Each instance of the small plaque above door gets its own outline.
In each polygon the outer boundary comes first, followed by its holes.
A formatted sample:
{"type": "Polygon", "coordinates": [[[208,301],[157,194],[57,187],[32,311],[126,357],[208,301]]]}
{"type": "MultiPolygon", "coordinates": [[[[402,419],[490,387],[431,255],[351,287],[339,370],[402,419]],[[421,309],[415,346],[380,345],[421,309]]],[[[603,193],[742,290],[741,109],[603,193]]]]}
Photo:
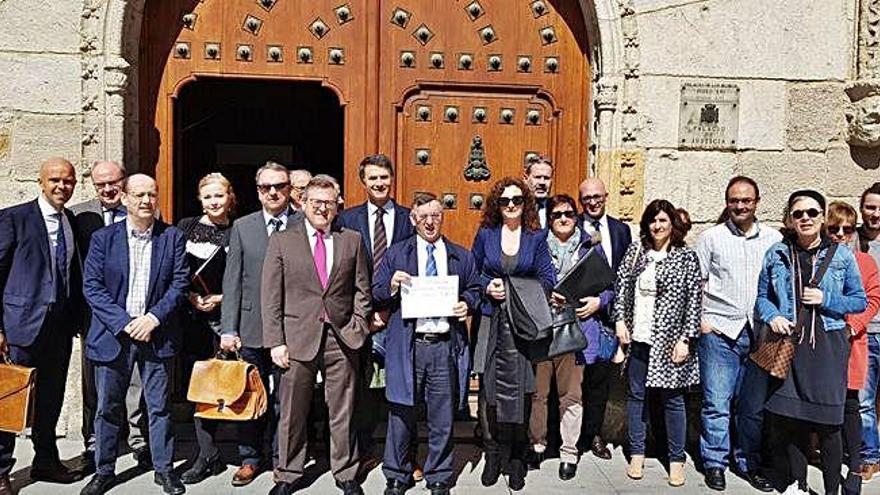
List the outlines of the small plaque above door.
{"type": "Polygon", "coordinates": [[[707,150],[723,150],[736,149],[738,141],[738,118],[740,90],[738,86],[730,84],[696,83],[684,83],[681,87],[679,134],[679,148],[707,150]]]}

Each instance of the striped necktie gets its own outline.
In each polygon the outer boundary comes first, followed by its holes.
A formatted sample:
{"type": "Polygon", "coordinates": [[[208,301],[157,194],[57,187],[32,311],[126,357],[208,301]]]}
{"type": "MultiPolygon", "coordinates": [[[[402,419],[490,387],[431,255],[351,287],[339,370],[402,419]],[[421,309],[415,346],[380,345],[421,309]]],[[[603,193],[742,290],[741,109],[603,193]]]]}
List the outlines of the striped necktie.
{"type": "Polygon", "coordinates": [[[378,267],[387,249],[387,236],[383,218],[386,213],[385,209],[380,207],[376,211],[376,217],[374,225],[373,254],[373,267],[378,267]]]}

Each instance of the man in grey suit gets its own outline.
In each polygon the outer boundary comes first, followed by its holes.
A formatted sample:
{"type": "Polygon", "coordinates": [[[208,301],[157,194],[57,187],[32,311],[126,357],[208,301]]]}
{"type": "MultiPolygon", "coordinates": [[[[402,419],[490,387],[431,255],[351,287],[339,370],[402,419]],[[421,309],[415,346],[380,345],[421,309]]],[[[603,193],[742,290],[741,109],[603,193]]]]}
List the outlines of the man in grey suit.
{"type": "Polygon", "coordinates": [[[256,180],[258,195],[263,209],[238,219],[232,226],[223,283],[223,302],[221,308],[221,348],[225,350],[239,349],[242,359],[257,366],[267,390],[271,391],[270,402],[273,406],[266,415],[256,421],[240,423],[239,434],[239,453],[242,465],[233,477],[233,485],[242,486],[251,482],[259,474],[263,436],[268,426],[272,440],[273,467],[277,462],[277,442],[276,438],[277,402],[275,391],[279,382],[277,371],[273,366],[269,350],[263,344],[261,309],[261,277],[269,236],[275,232],[283,231],[295,223],[302,221],[302,213],[291,209],[289,203],[291,187],[287,169],[279,163],[269,162],[257,171],[256,180]],[[270,375],[274,386],[270,388],[270,375]]]}
{"type": "MultiPolygon", "coordinates": [[[[76,218],[77,229],[76,242],[83,259],[86,258],[93,233],[106,226],[125,220],[127,215],[126,209],[122,202],[124,185],[126,174],[124,167],[113,161],[98,161],[92,166],[91,177],[96,193],[96,198],[70,207],[76,218]]],[[[81,337],[81,353],[83,408],[83,417],[82,432],[85,445],[84,459],[87,471],[92,471],[94,466],[95,433],[94,428],[95,413],[97,406],[97,395],[93,363],[85,357],[86,327],[81,337]]],[[[128,443],[140,464],[149,464],[150,455],[147,450],[146,438],[145,409],[142,396],[142,384],[137,367],[135,366],[126,398],[129,431],[128,443]]]]}

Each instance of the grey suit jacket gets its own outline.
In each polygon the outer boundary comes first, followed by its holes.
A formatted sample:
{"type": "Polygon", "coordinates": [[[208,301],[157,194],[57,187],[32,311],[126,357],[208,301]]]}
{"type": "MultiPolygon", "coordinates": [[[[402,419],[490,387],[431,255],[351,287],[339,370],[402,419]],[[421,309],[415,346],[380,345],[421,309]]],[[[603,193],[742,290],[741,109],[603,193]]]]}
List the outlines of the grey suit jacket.
{"type": "MultiPolygon", "coordinates": [[[[261,311],[261,279],[264,260],[268,243],[268,235],[262,209],[235,220],[230,231],[230,239],[223,281],[223,301],[221,307],[221,335],[239,335],[242,341],[242,346],[257,348],[263,347],[263,341],[261,311]]],[[[303,216],[301,212],[291,211],[288,218],[287,228],[302,221],[303,216]]]]}

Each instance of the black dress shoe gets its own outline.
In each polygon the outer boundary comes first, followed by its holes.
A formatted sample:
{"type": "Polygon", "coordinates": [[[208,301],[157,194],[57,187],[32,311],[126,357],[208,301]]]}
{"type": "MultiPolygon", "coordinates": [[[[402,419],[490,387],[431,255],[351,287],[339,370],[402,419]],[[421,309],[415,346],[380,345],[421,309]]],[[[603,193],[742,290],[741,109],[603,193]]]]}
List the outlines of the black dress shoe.
{"type": "Polygon", "coordinates": [[[412,485],[393,479],[389,479],[386,483],[386,488],[383,495],[403,495],[412,485]]]}
{"type": "Polygon", "coordinates": [[[365,495],[359,483],[353,479],[349,481],[336,481],[336,486],[343,491],[343,495],[365,495]]]}
{"type": "Polygon", "coordinates": [[[767,493],[774,491],[773,483],[759,471],[753,471],[745,474],[745,477],[752,487],[759,491],[767,493]]]}
{"type": "Polygon", "coordinates": [[[115,485],[116,477],[113,475],[102,475],[98,474],[93,477],[85,487],[81,490],[80,495],[102,495],[115,485]]]}
{"type": "Polygon", "coordinates": [[[87,476],[96,473],[95,453],[94,451],[86,450],[79,456],[81,457],[80,472],[85,476],[87,476]]]}
{"type": "Polygon", "coordinates": [[[545,457],[545,453],[541,452],[537,452],[533,450],[529,450],[527,454],[527,466],[529,470],[539,470],[540,466],[543,461],[545,457]]]}
{"type": "Polygon", "coordinates": [[[268,495],[292,495],[295,491],[293,483],[281,482],[277,482],[270,491],[268,495]]]}
{"type": "Polygon", "coordinates": [[[179,495],[185,493],[185,488],[177,474],[173,472],[161,473],[154,473],[154,482],[158,485],[160,485],[165,493],[169,495],[179,495]]]}
{"type": "Polygon", "coordinates": [[[500,454],[487,452],[485,458],[485,462],[481,477],[481,482],[484,487],[492,486],[496,484],[501,472],[501,458],[500,454]]]}
{"type": "Polygon", "coordinates": [[[83,479],[85,475],[80,471],[70,469],[58,460],[52,462],[35,464],[31,467],[30,476],[31,480],[55,483],[68,484],[74,483],[83,479]]]}
{"type": "Polygon", "coordinates": [[[147,470],[152,470],[153,466],[151,454],[150,450],[147,448],[143,448],[132,451],[132,453],[137,465],[140,469],[147,470]]]}
{"type": "Polygon", "coordinates": [[[724,469],[720,468],[705,468],[704,479],[707,487],[713,490],[722,491],[726,490],[726,482],[724,469]]]}
{"type": "Polygon", "coordinates": [[[199,456],[192,466],[180,476],[183,484],[195,484],[201,482],[209,477],[224,473],[226,469],[226,465],[217,457],[211,460],[207,460],[199,456]]]}
{"type": "Polygon", "coordinates": [[[560,479],[564,481],[570,480],[574,478],[576,474],[577,470],[577,464],[565,462],[561,462],[559,466],[559,470],[558,474],[560,479]]]}
{"type": "Polygon", "coordinates": [[[508,479],[508,487],[514,491],[519,491],[523,489],[525,485],[525,479],[527,471],[527,467],[523,461],[519,459],[512,459],[508,465],[508,470],[509,474],[508,479]]]}
{"type": "Polygon", "coordinates": [[[608,460],[612,459],[612,453],[608,448],[604,440],[600,436],[596,436],[593,441],[590,449],[593,455],[601,459],[608,460]]]}
{"type": "Polygon", "coordinates": [[[448,483],[444,482],[433,482],[428,484],[427,488],[429,489],[432,495],[450,495],[450,489],[448,483]]]}

